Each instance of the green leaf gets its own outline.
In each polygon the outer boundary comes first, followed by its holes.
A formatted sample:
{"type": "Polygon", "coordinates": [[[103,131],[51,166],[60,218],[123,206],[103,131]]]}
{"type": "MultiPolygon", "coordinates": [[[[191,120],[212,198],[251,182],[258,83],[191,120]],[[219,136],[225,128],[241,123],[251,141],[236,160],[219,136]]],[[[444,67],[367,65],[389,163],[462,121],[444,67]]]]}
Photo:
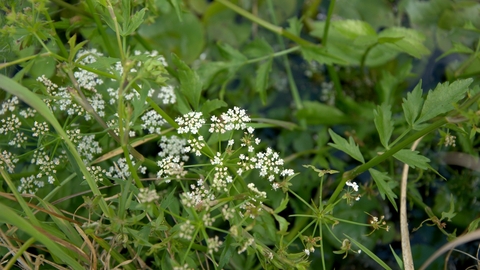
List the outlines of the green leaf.
{"type": "Polygon", "coordinates": [[[377,186],[381,195],[382,199],[385,199],[385,195],[394,207],[397,212],[398,210],[395,199],[397,196],[392,190],[392,184],[386,182],[392,179],[388,177],[387,173],[383,173],[377,170],[373,169],[369,169],[369,171],[377,186]]]}
{"type": "Polygon", "coordinates": [[[414,57],[419,58],[430,53],[429,49],[424,46],[423,42],[425,38],[422,33],[415,30],[406,28],[398,27],[392,27],[384,30],[378,35],[379,41],[381,40],[387,47],[409,54],[414,57]]]}
{"type": "Polygon", "coordinates": [[[454,203],[453,195],[451,195],[450,198],[450,208],[448,212],[442,212],[441,220],[442,220],[446,218],[448,219],[446,220],[450,222],[452,218],[456,216],[455,208],[454,203]]]}
{"type": "Polygon", "coordinates": [[[405,118],[408,124],[412,127],[416,120],[418,116],[423,104],[422,91],[421,87],[422,83],[421,79],[412,92],[408,93],[406,100],[404,97],[402,105],[404,113],[405,118]]]}
{"type": "Polygon", "coordinates": [[[180,82],[180,89],[181,93],[185,96],[195,112],[198,109],[202,87],[200,80],[197,74],[193,71],[179,58],[173,54],[173,61],[177,68],[178,78],[180,82]]]}
{"type": "Polygon", "coordinates": [[[391,118],[392,114],[391,110],[391,106],[384,102],[381,106],[377,106],[377,108],[374,112],[374,122],[380,138],[381,144],[386,148],[384,149],[389,149],[388,144],[392,134],[393,130],[393,123],[391,118]]]}
{"type": "Polygon", "coordinates": [[[321,64],[325,64],[329,65],[334,64],[341,64],[345,65],[349,63],[348,62],[332,54],[328,53],[326,49],[325,48],[312,45],[303,45],[302,47],[301,45],[301,50],[302,54],[306,61],[315,61],[321,64]]]}
{"type": "Polygon", "coordinates": [[[208,100],[202,103],[201,112],[205,115],[209,115],[210,113],[211,112],[222,107],[226,107],[229,105],[223,101],[218,99],[213,99],[215,100],[208,100]]]}
{"type": "Polygon", "coordinates": [[[323,103],[318,102],[314,101],[304,101],[304,107],[297,111],[296,117],[300,119],[304,119],[308,122],[306,123],[312,125],[317,125],[321,124],[326,125],[332,125],[346,123],[351,122],[351,117],[347,116],[340,110],[335,107],[330,106],[323,103]]]}
{"type": "Polygon", "coordinates": [[[288,22],[288,27],[285,29],[289,32],[297,36],[300,36],[302,27],[303,27],[302,23],[296,16],[287,20],[288,22]]]}
{"type": "Polygon", "coordinates": [[[279,224],[279,230],[282,234],[283,233],[287,232],[289,223],[286,219],[276,214],[274,214],[275,219],[276,219],[279,224]]]}
{"type": "Polygon", "coordinates": [[[427,96],[422,110],[419,118],[414,124],[419,124],[429,120],[439,115],[450,111],[454,109],[454,103],[455,103],[463,98],[467,90],[469,85],[473,82],[473,79],[464,79],[462,80],[458,80],[450,84],[446,82],[442,84],[438,84],[434,91],[430,90],[427,96]]]}
{"type": "Polygon", "coordinates": [[[360,151],[358,146],[354,141],[352,137],[350,137],[348,143],[347,140],[336,134],[333,130],[329,129],[328,131],[334,143],[327,144],[335,148],[344,152],[353,158],[362,163],[365,163],[364,158],[360,151]]]}
{"type": "Polygon", "coordinates": [[[177,16],[179,21],[182,22],[182,13],[180,7],[180,6],[182,2],[181,0],[168,0],[168,1],[173,7],[177,16]]]}
{"type": "Polygon", "coordinates": [[[144,21],[144,19],[146,8],[143,8],[132,16],[126,29],[122,29],[122,36],[127,36],[133,33],[136,29],[140,27],[140,26],[144,21]]]}
{"type": "Polygon", "coordinates": [[[262,38],[257,38],[246,46],[245,47],[242,51],[244,54],[250,58],[258,58],[266,56],[274,53],[274,52],[271,46],[262,38]]]}
{"type": "Polygon", "coordinates": [[[395,158],[404,163],[409,165],[410,167],[415,168],[417,167],[421,169],[425,170],[429,168],[428,163],[430,160],[426,157],[422,155],[418,154],[419,153],[418,151],[414,151],[407,149],[402,149],[393,155],[395,158]]]}
{"type": "Polygon", "coordinates": [[[241,63],[243,63],[247,61],[248,60],[246,56],[244,55],[239,51],[227,44],[220,44],[219,46],[221,54],[222,52],[223,57],[230,61],[241,63]]]}
{"type": "Polygon", "coordinates": [[[391,245],[388,246],[390,247],[392,254],[393,254],[396,261],[399,267],[399,269],[404,269],[403,265],[403,261],[402,258],[399,257],[394,250],[391,245]]]}
{"type": "Polygon", "coordinates": [[[391,270],[391,268],[371,251],[353,238],[345,234],[344,234],[349,240],[359,248],[366,254],[381,266],[385,269],[390,270],[391,270]]]}
{"type": "Polygon", "coordinates": [[[282,200],[280,204],[274,211],[275,214],[277,214],[284,210],[287,206],[289,201],[288,193],[286,193],[286,195],[282,200]]]}
{"type": "Polygon", "coordinates": [[[356,20],[340,20],[332,22],[332,25],[337,31],[348,38],[353,40],[360,36],[369,36],[376,37],[376,33],[374,29],[370,26],[370,24],[364,21],[356,20]]]}
{"type": "Polygon", "coordinates": [[[267,104],[266,103],[266,91],[268,86],[269,78],[269,74],[271,70],[272,62],[272,58],[269,58],[268,60],[260,65],[257,70],[257,74],[255,82],[255,88],[256,92],[258,92],[263,105],[267,104]]]}

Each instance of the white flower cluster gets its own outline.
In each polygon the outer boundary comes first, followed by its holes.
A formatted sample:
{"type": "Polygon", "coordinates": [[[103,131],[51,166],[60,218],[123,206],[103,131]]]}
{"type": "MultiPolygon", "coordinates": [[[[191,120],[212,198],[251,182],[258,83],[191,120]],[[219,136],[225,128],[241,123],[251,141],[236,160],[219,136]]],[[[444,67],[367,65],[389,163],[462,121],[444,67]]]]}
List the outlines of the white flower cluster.
{"type": "Polygon", "coordinates": [[[189,160],[189,156],[186,154],[191,151],[186,147],[187,144],[187,140],[178,137],[174,135],[169,137],[165,136],[162,137],[159,144],[161,151],[157,154],[161,157],[164,158],[168,156],[177,157],[186,162],[187,161],[189,160]]]}
{"type": "Polygon", "coordinates": [[[34,123],[34,127],[32,127],[33,134],[31,135],[34,137],[42,136],[46,134],[49,130],[49,127],[47,123],[45,122],[39,122],[35,121],[34,123]]]}
{"type": "Polygon", "coordinates": [[[356,192],[358,192],[359,187],[357,183],[355,182],[348,181],[347,180],[346,185],[350,187],[356,192]]]}
{"type": "Polygon", "coordinates": [[[205,142],[203,136],[199,136],[198,138],[194,138],[190,139],[187,141],[189,145],[184,149],[188,152],[192,152],[193,153],[197,156],[201,156],[201,151],[204,146],[205,148],[205,142]]]}
{"type": "Polygon", "coordinates": [[[169,104],[175,104],[176,102],[176,97],[174,89],[174,87],[170,85],[166,85],[168,86],[163,86],[161,87],[159,92],[158,97],[162,102],[162,103],[166,105],[169,104]]]}
{"type": "Polygon", "coordinates": [[[205,185],[204,180],[198,180],[197,185],[191,184],[190,186],[191,192],[185,192],[180,195],[181,199],[181,203],[186,207],[190,208],[191,207],[195,208],[198,211],[205,210],[209,210],[211,201],[215,200],[215,197],[209,190],[205,185]]]}
{"type": "Polygon", "coordinates": [[[184,178],[187,173],[187,172],[184,168],[184,162],[180,161],[180,157],[176,156],[168,156],[158,161],[157,164],[160,168],[160,169],[157,173],[157,179],[166,178],[164,182],[168,183],[170,182],[172,178],[179,179],[184,178]]]}
{"type": "Polygon", "coordinates": [[[185,222],[180,225],[179,232],[177,235],[177,237],[190,241],[192,239],[195,228],[194,225],[191,224],[190,220],[186,220],[185,222]]]}
{"type": "Polygon", "coordinates": [[[199,130],[206,122],[203,118],[203,114],[200,112],[190,112],[188,113],[175,119],[176,123],[180,126],[179,127],[177,131],[179,134],[188,133],[193,134],[197,134],[199,130]]]}
{"type": "Polygon", "coordinates": [[[208,249],[208,253],[213,254],[213,252],[218,252],[219,248],[223,243],[224,242],[220,241],[218,236],[213,237],[215,238],[209,238],[206,240],[208,249]]]}
{"type": "MultiPolygon", "coordinates": [[[[119,158],[117,162],[116,163],[115,161],[113,166],[109,167],[109,169],[105,174],[107,177],[125,180],[129,178],[131,174],[130,170],[125,158],[119,158]]],[[[139,166],[137,170],[141,172],[143,174],[145,174],[147,168],[143,166],[139,166]]],[[[131,162],[134,167],[135,167],[135,162],[132,155],[130,155],[131,162]]]]}
{"type": "Polygon", "coordinates": [[[250,117],[246,113],[246,111],[237,107],[232,108],[234,109],[230,109],[226,112],[221,114],[221,115],[218,119],[215,115],[211,117],[211,123],[209,131],[211,133],[225,133],[226,131],[237,130],[245,130],[247,127],[246,123],[251,121],[250,117]]]}
{"type": "MultiPolygon", "coordinates": [[[[90,91],[95,92],[97,91],[96,88],[97,85],[103,85],[103,80],[99,78],[97,74],[86,70],[81,69],[78,71],[74,72],[74,76],[77,81],[79,86],[90,91]]],[[[76,59],[80,64],[85,65],[91,64],[96,62],[98,57],[104,56],[99,52],[95,48],[90,50],[80,50],[77,54],[76,59]]]]}
{"type": "MultiPolygon", "coordinates": [[[[102,181],[103,178],[106,173],[106,170],[101,168],[100,166],[89,166],[88,165],[87,170],[90,174],[96,183],[102,181]]],[[[85,179],[85,176],[83,176],[83,179],[85,179]]]]}
{"type": "Polygon", "coordinates": [[[7,113],[8,111],[13,112],[16,108],[16,107],[19,103],[18,97],[16,96],[12,96],[11,98],[2,102],[2,106],[0,110],[0,115],[3,115],[7,113]]]}
{"type": "Polygon", "coordinates": [[[40,180],[37,180],[35,176],[32,175],[28,177],[22,177],[20,180],[20,184],[17,189],[19,193],[26,194],[35,194],[38,190],[44,186],[44,182],[40,180]]]}
{"type": "Polygon", "coordinates": [[[147,129],[149,133],[152,133],[161,134],[161,126],[165,124],[167,122],[162,118],[163,117],[154,110],[150,110],[141,117],[141,119],[143,122],[141,126],[143,129],[147,129]]]}
{"type": "Polygon", "coordinates": [[[156,190],[152,190],[147,188],[140,188],[139,190],[138,199],[140,203],[144,204],[153,202],[159,200],[160,198],[156,190]]]}
{"type": "Polygon", "coordinates": [[[98,141],[95,141],[95,135],[85,135],[87,136],[82,136],[81,141],[77,143],[77,150],[80,155],[85,158],[83,160],[85,164],[87,164],[93,160],[95,155],[100,154],[101,154],[103,150],[100,146],[98,141]]]}
{"type": "Polygon", "coordinates": [[[38,149],[34,151],[31,163],[40,166],[39,168],[40,172],[35,176],[39,179],[43,177],[43,175],[47,176],[47,179],[49,184],[53,184],[55,180],[55,176],[57,172],[56,167],[60,166],[60,158],[58,157],[49,158],[51,157],[45,152],[41,149],[38,149]]]}
{"type": "Polygon", "coordinates": [[[15,156],[15,155],[5,150],[2,150],[4,151],[0,153],[0,165],[10,173],[14,173],[16,163],[20,160],[15,156]]]}

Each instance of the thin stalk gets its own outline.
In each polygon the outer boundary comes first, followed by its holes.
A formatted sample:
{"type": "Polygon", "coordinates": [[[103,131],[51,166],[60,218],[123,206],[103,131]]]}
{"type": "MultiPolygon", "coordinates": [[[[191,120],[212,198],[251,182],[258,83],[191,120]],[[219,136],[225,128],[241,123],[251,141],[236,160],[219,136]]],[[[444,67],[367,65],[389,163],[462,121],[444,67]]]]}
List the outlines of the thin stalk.
{"type": "Polygon", "coordinates": [[[89,13],[71,4],[65,2],[61,0],[52,0],[50,1],[54,3],[57,5],[65,8],[71,11],[76,14],[79,14],[86,17],[91,18],[92,18],[92,15],[89,13]]]}
{"type": "Polygon", "coordinates": [[[45,10],[44,15],[46,19],[51,31],[53,32],[53,36],[55,41],[61,52],[64,57],[68,57],[69,54],[63,43],[60,39],[56,31],[56,29],[49,14],[47,10],[45,10]]]}
{"type": "Polygon", "coordinates": [[[95,22],[97,30],[98,30],[101,37],[109,55],[109,56],[114,57],[118,57],[118,56],[107,37],[108,36],[104,28],[104,26],[99,17],[94,5],[93,0],[86,0],[86,2],[90,10],[90,14],[92,15],[93,19],[95,22]]]}
{"type": "Polygon", "coordinates": [[[1,64],[0,65],[0,69],[3,69],[8,67],[11,66],[22,63],[35,58],[40,57],[49,56],[53,54],[50,52],[45,52],[47,53],[37,54],[33,55],[19,59],[9,62],[1,64]]]}
{"type": "Polygon", "coordinates": [[[114,22],[115,28],[115,33],[117,41],[117,44],[120,52],[120,56],[122,64],[124,63],[126,58],[124,53],[124,49],[122,40],[120,36],[120,30],[117,18],[114,11],[112,6],[110,2],[109,3],[108,10],[110,15],[114,22]]]}
{"type": "Polygon", "coordinates": [[[330,26],[331,19],[336,1],[335,0],[331,0],[329,6],[328,12],[327,13],[327,17],[325,23],[324,33],[322,38],[322,42],[323,46],[326,46],[328,38],[328,34],[330,26]]]}
{"type": "MultiPolygon", "coordinates": [[[[295,104],[295,106],[298,110],[303,108],[303,104],[299,94],[299,92],[294,79],[293,76],[289,62],[287,57],[284,55],[282,58],[285,69],[286,70],[289,83],[292,96],[294,100],[295,104]]],[[[276,24],[278,23],[275,14],[274,8],[272,2],[272,0],[268,0],[267,2],[268,6],[272,19],[273,23],[276,24]]],[[[277,40],[280,45],[282,50],[286,49],[285,48],[285,43],[281,35],[277,33],[277,40]]],[[[302,124],[306,125],[306,122],[302,124]]]]}

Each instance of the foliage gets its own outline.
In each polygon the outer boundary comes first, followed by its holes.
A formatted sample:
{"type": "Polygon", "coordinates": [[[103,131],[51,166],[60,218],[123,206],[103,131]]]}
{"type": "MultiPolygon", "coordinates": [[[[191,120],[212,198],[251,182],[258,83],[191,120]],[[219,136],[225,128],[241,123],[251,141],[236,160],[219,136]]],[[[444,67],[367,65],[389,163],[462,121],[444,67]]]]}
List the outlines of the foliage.
{"type": "MultiPolygon", "coordinates": [[[[410,228],[432,236],[413,245],[413,251],[457,239],[457,233],[475,236],[479,221],[473,210],[478,208],[478,103],[479,37],[478,2],[442,0],[420,1],[353,0],[349,2],[296,1],[116,0],[91,1],[33,0],[2,2],[1,34],[2,56],[0,127],[0,189],[1,267],[31,269],[40,266],[58,268],[195,269],[199,268],[230,269],[264,268],[269,269],[331,269],[354,263],[387,269],[408,267],[409,249],[394,248],[401,237],[408,239],[399,229],[408,225],[398,218],[406,206],[402,191],[407,191],[410,228]],[[432,63],[443,63],[445,78],[432,78],[432,63]]],[[[415,253],[414,264],[418,268],[431,254],[427,249],[415,253]]]]}

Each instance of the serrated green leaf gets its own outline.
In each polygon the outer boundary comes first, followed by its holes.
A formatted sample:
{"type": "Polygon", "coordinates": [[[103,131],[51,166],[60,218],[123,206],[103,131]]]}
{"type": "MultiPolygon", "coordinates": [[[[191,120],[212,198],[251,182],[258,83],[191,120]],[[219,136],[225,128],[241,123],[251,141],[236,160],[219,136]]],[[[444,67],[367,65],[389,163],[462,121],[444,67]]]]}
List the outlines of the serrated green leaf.
{"type": "Polygon", "coordinates": [[[312,45],[303,45],[305,46],[301,46],[301,50],[302,54],[306,61],[315,61],[321,64],[325,64],[329,65],[334,64],[348,64],[348,62],[332,54],[328,53],[326,49],[325,48],[312,45]]]}
{"type": "Polygon", "coordinates": [[[451,195],[450,198],[450,208],[448,212],[442,212],[441,220],[442,220],[446,218],[448,219],[446,220],[450,222],[452,218],[456,216],[455,208],[454,203],[453,195],[451,195]]]}
{"type": "Polygon", "coordinates": [[[246,56],[244,55],[239,51],[227,44],[221,44],[219,45],[220,51],[225,58],[229,60],[234,62],[238,62],[242,63],[247,61],[248,60],[246,56]]]}
{"type": "Polygon", "coordinates": [[[419,118],[414,124],[419,124],[427,121],[439,115],[450,111],[454,109],[454,103],[455,103],[463,98],[467,90],[469,85],[473,82],[473,79],[465,79],[461,80],[458,80],[450,84],[446,82],[442,84],[438,84],[434,91],[430,90],[427,96],[419,118]]]}
{"type": "Polygon", "coordinates": [[[303,26],[300,20],[296,17],[291,17],[293,18],[288,19],[288,26],[286,30],[297,36],[300,36],[301,32],[301,30],[303,26]]]}
{"type": "Polygon", "coordinates": [[[199,105],[200,97],[202,89],[202,85],[199,78],[197,74],[193,71],[180,59],[174,54],[172,59],[174,63],[177,67],[178,78],[180,82],[180,90],[182,94],[186,97],[191,106],[192,106],[193,110],[197,110],[199,105]]]}
{"type": "Polygon", "coordinates": [[[286,193],[286,195],[282,200],[280,204],[274,211],[275,214],[277,214],[284,210],[287,206],[289,201],[288,193],[286,193]]]}
{"type": "Polygon", "coordinates": [[[429,49],[424,46],[422,42],[426,39],[423,34],[415,30],[406,28],[398,27],[392,27],[384,30],[378,35],[379,39],[387,43],[384,43],[387,47],[409,54],[414,57],[419,58],[430,53],[429,49]],[[387,42],[389,38],[393,42],[387,42]]]}
{"type": "Polygon", "coordinates": [[[250,58],[258,58],[266,56],[274,53],[274,52],[271,46],[262,38],[257,38],[246,46],[245,47],[242,51],[244,54],[250,58]]]}
{"type": "Polygon", "coordinates": [[[392,187],[386,182],[391,180],[391,179],[387,174],[374,169],[369,169],[369,171],[377,186],[381,195],[382,199],[386,199],[384,198],[387,197],[394,207],[397,212],[398,210],[395,199],[398,196],[392,191],[392,187]]]}
{"type": "Polygon", "coordinates": [[[218,99],[213,99],[215,100],[208,100],[202,103],[201,111],[204,115],[208,115],[211,112],[219,108],[223,107],[227,107],[228,105],[227,103],[223,101],[218,99]]]}
{"type": "Polygon", "coordinates": [[[407,99],[403,98],[402,108],[403,108],[405,118],[408,124],[412,127],[416,120],[418,116],[423,104],[422,91],[421,87],[422,83],[421,79],[418,84],[416,86],[413,91],[407,94],[407,99]]]}
{"type": "Polygon", "coordinates": [[[409,165],[410,167],[415,168],[417,167],[421,169],[425,170],[429,168],[428,163],[430,160],[426,157],[422,155],[418,154],[419,153],[418,151],[414,151],[407,149],[402,149],[393,155],[395,158],[404,163],[409,165]]]}
{"type": "Polygon", "coordinates": [[[336,134],[333,130],[329,129],[328,131],[334,143],[327,144],[335,148],[344,152],[353,158],[362,163],[365,163],[364,158],[360,151],[358,146],[354,141],[352,137],[350,137],[348,143],[347,140],[336,134]]]}
{"type": "Polygon", "coordinates": [[[381,144],[386,148],[384,149],[389,149],[388,144],[392,134],[393,130],[393,123],[391,119],[392,114],[391,110],[391,106],[384,102],[381,106],[377,106],[377,108],[374,112],[374,122],[378,133],[380,138],[381,144]]]}
{"type": "Polygon", "coordinates": [[[269,74],[271,70],[272,63],[272,59],[270,58],[265,62],[260,65],[257,70],[256,78],[255,83],[255,91],[259,93],[261,100],[264,106],[266,103],[266,91],[268,86],[269,78],[269,74]]]}
{"type": "Polygon", "coordinates": [[[122,29],[122,36],[127,36],[133,33],[144,21],[145,11],[146,13],[146,8],[143,8],[132,16],[126,29],[122,29]]]}

